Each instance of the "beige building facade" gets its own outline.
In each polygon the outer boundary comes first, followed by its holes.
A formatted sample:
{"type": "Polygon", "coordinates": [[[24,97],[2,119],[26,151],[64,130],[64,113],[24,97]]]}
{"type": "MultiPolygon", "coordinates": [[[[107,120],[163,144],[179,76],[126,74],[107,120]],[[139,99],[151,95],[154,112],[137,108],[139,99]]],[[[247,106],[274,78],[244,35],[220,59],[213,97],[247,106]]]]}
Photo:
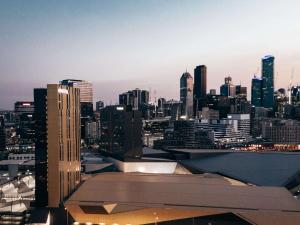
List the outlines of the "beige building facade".
{"type": "Polygon", "coordinates": [[[79,88],[55,84],[47,84],[47,127],[48,161],[48,207],[58,207],[60,203],[64,201],[76,188],[80,182],[80,92],[79,88]]]}

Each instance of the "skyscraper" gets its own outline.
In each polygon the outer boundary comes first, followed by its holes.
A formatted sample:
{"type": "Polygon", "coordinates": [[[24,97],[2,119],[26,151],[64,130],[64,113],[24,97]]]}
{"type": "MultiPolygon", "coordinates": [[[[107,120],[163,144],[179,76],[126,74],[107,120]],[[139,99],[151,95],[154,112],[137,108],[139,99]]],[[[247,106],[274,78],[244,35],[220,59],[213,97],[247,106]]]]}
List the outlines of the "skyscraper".
{"type": "Polygon", "coordinates": [[[34,93],[35,101],[39,106],[36,110],[37,126],[41,130],[39,138],[35,141],[40,151],[36,152],[38,168],[44,171],[38,171],[37,183],[41,182],[36,188],[37,196],[41,196],[42,193],[47,194],[48,198],[37,198],[37,205],[47,205],[54,208],[58,207],[61,202],[73,192],[80,182],[80,93],[79,88],[69,86],[54,84],[48,84],[46,89],[36,89],[34,93]],[[45,189],[45,182],[47,179],[47,189],[45,189]],[[38,202],[40,200],[43,202],[38,202]]]}
{"type": "Polygon", "coordinates": [[[104,108],[104,102],[102,101],[97,101],[96,104],[96,111],[99,112],[100,112],[101,109],[104,108]]]}
{"type": "Polygon", "coordinates": [[[260,107],[262,106],[262,79],[257,77],[258,76],[254,76],[253,80],[252,78],[251,95],[251,103],[253,106],[260,107]]]}
{"type": "Polygon", "coordinates": [[[119,95],[119,103],[120,105],[131,106],[132,109],[135,110],[141,110],[142,105],[148,104],[149,102],[149,92],[145,90],[143,90],[136,88],[136,89],[128,91],[119,95]]]}
{"type": "Polygon", "coordinates": [[[274,57],[270,55],[269,55],[262,58],[262,106],[266,108],[273,108],[274,102],[274,57]]]}
{"type": "Polygon", "coordinates": [[[76,87],[80,89],[80,102],[81,122],[81,139],[85,139],[85,126],[86,122],[90,120],[94,116],[93,107],[93,92],[92,85],[90,82],[83,80],[70,79],[67,79],[60,81],[60,84],[72,87],[76,87]]]}
{"type": "Polygon", "coordinates": [[[207,93],[207,69],[205,65],[198,65],[194,70],[194,94],[194,116],[198,110],[201,110],[201,108],[199,108],[202,104],[200,103],[201,99],[205,98],[207,93]]]}
{"type": "Polygon", "coordinates": [[[63,85],[76,87],[80,89],[80,103],[86,102],[87,103],[93,103],[93,92],[92,85],[90,82],[83,80],[70,79],[66,79],[59,82],[61,83],[59,84],[63,85]]]}
{"type": "Polygon", "coordinates": [[[183,108],[182,115],[186,116],[187,118],[191,118],[193,115],[193,78],[188,72],[184,72],[180,79],[180,100],[181,100],[183,104],[183,108]]]}
{"type": "Polygon", "coordinates": [[[201,66],[197,66],[194,70],[194,95],[196,99],[202,98],[206,96],[207,92],[207,67],[204,65],[199,65],[201,66]]]}
{"type": "Polygon", "coordinates": [[[220,95],[230,97],[235,97],[236,93],[236,86],[232,84],[232,79],[229,75],[228,77],[225,77],[224,82],[225,82],[220,88],[220,95]]]}

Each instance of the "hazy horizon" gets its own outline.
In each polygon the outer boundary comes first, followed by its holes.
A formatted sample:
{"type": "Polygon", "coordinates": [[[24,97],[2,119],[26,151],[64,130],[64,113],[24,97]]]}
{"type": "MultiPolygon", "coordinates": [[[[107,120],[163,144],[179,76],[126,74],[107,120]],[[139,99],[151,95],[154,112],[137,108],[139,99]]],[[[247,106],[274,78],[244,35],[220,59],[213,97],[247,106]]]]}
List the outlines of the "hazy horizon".
{"type": "Polygon", "coordinates": [[[94,84],[94,101],[102,100],[106,103],[116,103],[119,94],[133,88],[151,89],[153,98],[155,90],[157,98],[162,97],[179,99],[179,81],[181,74],[186,70],[192,74],[195,67],[203,64],[207,66],[208,80],[208,89],[214,89],[218,91],[226,76],[231,75],[234,83],[248,86],[248,99],[251,93],[250,89],[251,79],[254,73],[260,74],[261,58],[270,54],[275,56],[276,90],[280,87],[286,88],[289,84],[292,70],[294,70],[293,85],[300,84],[300,49],[298,48],[300,35],[300,16],[298,12],[300,2],[296,1],[212,1],[74,1],[69,0],[61,1],[8,1],[2,0],[0,4],[0,67],[0,109],[13,109],[14,101],[33,100],[33,88],[46,87],[46,83],[56,83],[65,78],[84,79],[94,84]]]}

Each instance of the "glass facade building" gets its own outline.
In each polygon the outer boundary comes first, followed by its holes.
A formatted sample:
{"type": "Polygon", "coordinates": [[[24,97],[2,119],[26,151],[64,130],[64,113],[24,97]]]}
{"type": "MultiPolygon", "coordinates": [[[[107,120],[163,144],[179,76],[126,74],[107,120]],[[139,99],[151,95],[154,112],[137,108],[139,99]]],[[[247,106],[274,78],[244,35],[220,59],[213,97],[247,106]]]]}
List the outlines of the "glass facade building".
{"type": "Polygon", "coordinates": [[[193,115],[193,78],[188,72],[184,72],[180,79],[180,100],[183,104],[182,116],[183,115],[187,117],[187,118],[191,118],[193,115]]]}
{"type": "Polygon", "coordinates": [[[256,107],[261,107],[262,105],[262,79],[259,78],[255,76],[254,77],[252,80],[251,93],[251,104],[256,107]]]}
{"type": "Polygon", "coordinates": [[[274,57],[269,55],[262,58],[262,106],[266,108],[273,108],[274,102],[274,57]]]}

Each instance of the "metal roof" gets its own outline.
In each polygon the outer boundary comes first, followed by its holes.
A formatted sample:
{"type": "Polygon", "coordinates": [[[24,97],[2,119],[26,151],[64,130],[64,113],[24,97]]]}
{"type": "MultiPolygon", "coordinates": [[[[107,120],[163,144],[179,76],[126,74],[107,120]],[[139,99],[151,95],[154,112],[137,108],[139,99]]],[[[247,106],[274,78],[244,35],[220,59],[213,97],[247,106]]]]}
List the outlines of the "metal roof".
{"type": "Polygon", "coordinates": [[[285,186],[300,174],[300,153],[266,153],[244,152],[228,152],[225,154],[211,155],[211,156],[203,158],[184,160],[181,161],[182,165],[194,171],[210,173],[217,173],[245,182],[261,186],[285,186]]]}
{"type": "MultiPolygon", "coordinates": [[[[160,219],[181,218],[187,218],[192,216],[203,215],[209,212],[211,214],[223,212],[231,212],[244,215],[251,214],[252,221],[255,221],[255,215],[264,212],[269,213],[269,216],[282,214],[283,215],[291,214],[292,222],[300,221],[300,204],[285,188],[275,187],[264,187],[241,185],[237,185],[225,179],[221,176],[212,174],[191,175],[142,174],[136,173],[104,173],[95,176],[85,181],[73,195],[66,201],[65,205],[68,210],[76,221],[83,222],[88,219],[92,219],[99,222],[121,221],[117,224],[143,224],[140,220],[148,221],[147,216],[153,216],[153,211],[160,215],[160,219]]],[[[267,219],[254,224],[266,224],[267,219]]],[[[293,224],[288,222],[289,218],[286,218],[287,224],[293,224]]]]}

